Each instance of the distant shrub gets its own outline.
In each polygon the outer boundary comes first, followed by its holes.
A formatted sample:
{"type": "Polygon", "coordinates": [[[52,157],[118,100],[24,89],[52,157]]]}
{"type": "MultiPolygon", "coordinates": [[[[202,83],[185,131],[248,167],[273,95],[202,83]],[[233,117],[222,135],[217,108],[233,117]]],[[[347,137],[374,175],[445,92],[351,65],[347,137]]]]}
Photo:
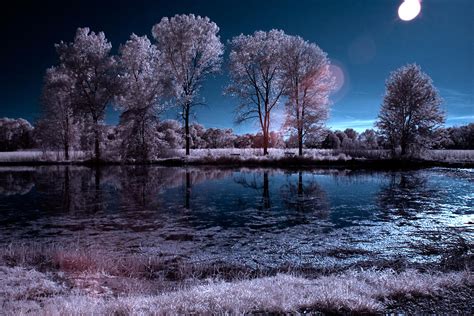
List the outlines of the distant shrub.
{"type": "Polygon", "coordinates": [[[34,144],[33,139],[33,127],[27,120],[21,119],[0,118],[0,151],[14,151],[20,149],[27,149],[32,148],[34,144]]]}

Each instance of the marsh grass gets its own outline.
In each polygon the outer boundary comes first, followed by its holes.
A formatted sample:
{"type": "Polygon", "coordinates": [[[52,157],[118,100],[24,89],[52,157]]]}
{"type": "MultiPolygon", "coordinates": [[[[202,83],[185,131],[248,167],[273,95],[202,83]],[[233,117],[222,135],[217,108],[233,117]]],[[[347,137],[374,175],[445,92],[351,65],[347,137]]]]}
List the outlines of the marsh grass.
{"type": "MultiPolygon", "coordinates": [[[[467,270],[448,272],[422,272],[412,269],[368,268],[354,267],[338,272],[327,272],[305,271],[284,267],[274,270],[261,270],[227,264],[223,262],[185,264],[176,258],[149,257],[138,254],[105,253],[96,249],[70,248],[57,245],[43,246],[36,244],[12,244],[0,250],[0,298],[5,314],[63,315],[100,314],[110,315],[123,314],[139,315],[146,314],[208,314],[224,313],[237,314],[259,312],[292,313],[307,311],[320,311],[334,313],[376,313],[382,311],[395,300],[403,300],[440,295],[447,289],[455,289],[473,285],[472,273],[467,270]]],[[[332,249],[336,256],[359,254],[358,249],[332,249]]],[[[452,257],[461,250],[463,242],[452,248],[452,257]]]]}
{"type": "Polygon", "coordinates": [[[2,286],[3,312],[8,315],[20,315],[24,314],[37,315],[136,315],[157,314],[161,315],[178,314],[239,314],[256,312],[293,313],[310,310],[337,313],[343,312],[354,313],[375,313],[383,311],[387,304],[395,300],[438,295],[445,290],[473,285],[472,275],[468,272],[436,273],[421,273],[411,269],[397,274],[392,270],[384,270],[348,271],[344,273],[319,277],[312,279],[286,274],[279,274],[275,276],[227,282],[210,280],[205,284],[155,295],[146,295],[134,293],[118,296],[86,294],[80,291],[72,289],[67,290],[44,273],[18,268],[1,268],[2,277],[0,282],[2,286]]]}
{"type": "Polygon", "coordinates": [[[0,265],[5,265],[11,267],[19,267],[33,268],[43,271],[59,271],[67,273],[79,274],[83,273],[92,274],[100,273],[108,276],[147,279],[154,279],[166,281],[195,283],[196,280],[212,279],[229,280],[267,276],[281,271],[253,269],[243,266],[221,262],[199,262],[183,264],[180,258],[172,257],[163,258],[158,256],[149,256],[141,254],[128,254],[107,252],[92,248],[66,247],[55,245],[45,245],[34,243],[30,244],[11,244],[0,249],[0,265]]]}
{"type": "MultiPolygon", "coordinates": [[[[288,273],[311,277],[317,275],[328,275],[342,272],[348,267],[344,266],[319,267],[283,265],[277,267],[257,266],[251,267],[223,261],[207,260],[190,262],[182,258],[173,256],[147,255],[143,253],[134,253],[112,252],[94,248],[86,248],[79,246],[49,245],[34,243],[13,243],[0,248],[0,266],[35,268],[40,271],[57,271],[76,274],[82,273],[91,274],[98,273],[118,277],[158,280],[170,282],[186,282],[190,284],[194,284],[199,281],[208,279],[230,281],[273,276],[279,273],[288,273]]],[[[474,258],[472,242],[461,234],[455,231],[448,235],[442,232],[432,231],[423,234],[423,238],[410,246],[414,252],[424,255],[439,257],[438,267],[445,271],[472,269],[474,258]],[[439,243],[428,242],[433,239],[439,240],[439,243]]],[[[359,261],[352,264],[352,268],[363,269],[374,267],[381,269],[393,268],[397,271],[402,271],[411,267],[422,268],[420,264],[409,264],[402,258],[385,261],[380,259],[374,260],[370,259],[370,252],[364,249],[347,247],[329,248],[324,255],[336,258],[343,259],[353,257],[362,257],[359,261]]]]}
{"type": "Polygon", "coordinates": [[[106,253],[97,249],[85,248],[71,248],[54,245],[50,245],[46,246],[38,244],[11,244],[0,250],[0,262],[9,266],[34,267],[41,271],[56,270],[72,273],[103,273],[116,276],[151,278],[156,271],[161,271],[169,262],[158,258],[140,255],[129,255],[106,253]]]}
{"type": "MultiPolygon", "coordinates": [[[[106,253],[97,249],[69,248],[57,245],[43,246],[36,244],[12,244],[0,250],[0,299],[6,314],[63,315],[102,314],[106,315],[178,314],[186,313],[209,314],[223,313],[238,314],[253,312],[293,313],[307,311],[362,313],[378,313],[394,300],[412,299],[418,297],[440,295],[447,289],[454,289],[473,285],[472,274],[466,270],[451,272],[421,272],[411,269],[394,270],[389,268],[351,268],[345,271],[320,273],[313,271],[302,272],[288,267],[275,270],[260,270],[214,262],[210,263],[183,264],[176,258],[149,257],[137,254],[106,253]]],[[[332,249],[334,256],[360,254],[356,249],[332,249]]],[[[463,245],[451,247],[454,256],[463,245]]]]}

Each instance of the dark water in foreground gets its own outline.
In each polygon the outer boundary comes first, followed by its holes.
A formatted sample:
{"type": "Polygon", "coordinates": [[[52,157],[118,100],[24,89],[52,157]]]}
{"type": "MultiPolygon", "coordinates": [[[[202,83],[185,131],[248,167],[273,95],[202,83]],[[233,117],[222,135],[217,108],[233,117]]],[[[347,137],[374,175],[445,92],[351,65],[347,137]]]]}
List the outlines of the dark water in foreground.
{"type": "Polygon", "coordinates": [[[100,248],[105,250],[180,258],[189,262],[216,261],[271,267],[286,265],[336,266],[370,258],[388,259],[400,257],[413,261],[425,261],[434,260],[433,256],[420,251],[420,245],[440,245],[454,234],[460,234],[469,241],[473,241],[474,203],[474,170],[437,168],[411,171],[396,171],[384,172],[332,170],[294,171],[271,169],[168,168],[153,166],[106,167],[97,171],[84,167],[53,166],[49,167],[0,167],[0,240],[3,245],[13,242],[37,242],[100,248]]]}

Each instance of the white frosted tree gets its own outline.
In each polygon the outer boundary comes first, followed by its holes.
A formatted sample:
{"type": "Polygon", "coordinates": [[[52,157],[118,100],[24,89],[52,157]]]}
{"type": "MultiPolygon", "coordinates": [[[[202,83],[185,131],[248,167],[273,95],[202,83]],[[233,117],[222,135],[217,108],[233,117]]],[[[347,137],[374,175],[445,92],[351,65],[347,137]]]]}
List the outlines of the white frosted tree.
{"type": "Polygon", "coordinates": [[[44,145],[50,146],[63,149],[65,160],[69,160],[69,152],[75,141],[78,138],[76,125],[74,121],[73,97],[74,91],[74,81],[67,69],[60,66],[47,69],[44,79],[41,101],[43,108],[43,115],[41,124],[38,125],[42,127],[41,133],[44,145]]]}
{"type": "Polygon", "coordinates": [[[161,56],[158,50],[149,40],[146,36],[140,37],[132,33],[130,38],[120,49],[118,62],[120,69],[120,91],[116,99],[117,106],[123,111],[121,116],[120,123],[122,139],[123,156],[144,161],[148,160],[159,151],[156,145],[158,117],[163,108],[161,101],[163,95],[163,91],[161,61],[161,56]]]}
{"type": "Polygon", "coordinates": [[[162,54],[166,72],[169,76],[171,95],[175,103],[180,109],[180,114],[184,122],[186,150],[186,155],[190,155],[190,134],[189,127],[190,115],[193,107],[202,104],[198,99],[199,91],[205,79],[210,75],[219,71],[222,62],[223,46],[218,35],[219,29],[217,25],[208,18],[191,15],[177,15],[171,18],[165,17],[157,24],[152,27],[152,34],[156,41],[156,45],[162,54]]]}
{"type": "Polygon", "coordinates": [[[422,72],[420,67],[415,64],[408,64],[391,73],[386,83],[386,91],[378,119],[376,125],[380,131],[392,148],[393,152],[400,150],[401,157],[411,154],[416,154],[420,148],[429,146],[436,130],[445,122],[444,114],[440,107],[442,101],[431,79],[426,73],[422,72]]]}
{"type": "Polygon", "coordinates": [[[171,149],[175,149],[183,146],[183,138],[181,132],[182,128],[179,122],[175,120],[165,120],[160,122],[157,128],[160,134],[160,138],[164,142],[165,146],[171,149]]]}
{"type": "Polygon", "coordinates": [[[73,102],[77,113],[82,113],[89,116],[93,125],[94,141],[94,160],[99,161],[101,157],[101,151],[100,147],[101,139],[101,124],[104,118],[106,108],[112,101],[116,93],[118,87],[117,64],[110,52],[112,47],[111,43],[107,40],[103,32],[97,33],[91,32],[89,28],[78,28],[73,42],[67,43],[62,42],[56,45],[62,67],[65,67],[72,75],[74,82],[74,98],[73,102]]]}
{"type": "Polygon", "coordinates": [[[281,59],[282,75],[285,86],[285,91],[284,93],[287,98],[286,107],[286,117],[285,126],[292,134],[296,134],[298,142],[299,155],[303,155],[303,145],[306,138],[320,134],[324,123],[328,117],[329,107],[329,95],[334,86],[334,79],[329,68],[330,64],[326,53],[321,50],[317,45],[310,43],[298,36],[286,36],[282,43],[282,52],[281,59]]]}
{"type": "Polygon", "coordinates": [[[268,32],[258,31],[251,35],[241,35],[234,37],[230,43],[231,47],[229,70],[230,68],[231,83],[226,90],[228,94],[238,97],[241,101],[236,110],[236,122],[241,123],[248,120],[256,120],[260,126],[263,136],[263,145],[264,155],[268,155],[269,136],[271,121],[271,114],[277,105],[284,91],[284,85],[282,79],[282,69],[281,65],[282,43],[287,37],[282,30],[272,30],[268,32]]]}

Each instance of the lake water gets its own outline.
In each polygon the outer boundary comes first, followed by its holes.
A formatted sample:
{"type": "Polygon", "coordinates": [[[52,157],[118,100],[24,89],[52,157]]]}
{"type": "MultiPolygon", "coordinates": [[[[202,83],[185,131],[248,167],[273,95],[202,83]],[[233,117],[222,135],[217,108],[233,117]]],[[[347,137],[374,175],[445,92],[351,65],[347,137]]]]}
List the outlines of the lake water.
{"type": "Polygon", "coordinates": [[[436,256],[421,251],[422,246],[439,246],[456,234],[473,241],[474,201],[474,170],[438,168],[402,171],[308,170],[189,168],[177,168],[153,166],[110,166],[98,170],[76,166],[50,166],[46,167],[0,167],[0,235],[2,244],[29,242],[97,248],[115,252],[137,253],[166,258],[178,258],[186,262],[225,262],[254,267],[279,267],[284,265],[322,267],[349,265],[368,258],[389,260],[400,257],[413,262],[436,260],[436,256]]]}

